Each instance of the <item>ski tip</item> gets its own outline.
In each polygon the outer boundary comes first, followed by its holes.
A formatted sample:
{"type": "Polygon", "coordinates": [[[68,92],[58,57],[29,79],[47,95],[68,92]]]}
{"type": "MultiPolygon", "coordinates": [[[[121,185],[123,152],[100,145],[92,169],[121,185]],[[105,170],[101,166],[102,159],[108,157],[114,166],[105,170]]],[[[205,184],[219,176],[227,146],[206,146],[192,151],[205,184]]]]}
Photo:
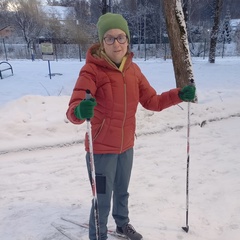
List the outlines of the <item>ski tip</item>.
{"type": "Polygon", "coordinates": [[[187,225],[186,227],[182,227],[183,231],[184,230],[187,234],[189,230],[189,227],[187,225]]]}

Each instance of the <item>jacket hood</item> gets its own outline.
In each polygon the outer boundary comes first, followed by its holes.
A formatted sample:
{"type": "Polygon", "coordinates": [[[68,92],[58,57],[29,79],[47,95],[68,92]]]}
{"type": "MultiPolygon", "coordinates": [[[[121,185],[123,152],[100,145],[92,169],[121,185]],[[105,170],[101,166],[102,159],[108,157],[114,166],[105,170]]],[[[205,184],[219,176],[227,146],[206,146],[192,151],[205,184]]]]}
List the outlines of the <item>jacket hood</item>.
{"type": "MultiPolygon", "coordinates": [[[[107,56],[102,49],[101,44],[99,43],[97,43],[88,49],[86,59],[86,63],[92,63],[99,66],[106,67],[115,67],[116,69],[116,66],[107,56]]],[[[125,65],[127,65],[132,62],[133,54],[134,53],[131,52],[127,53],[127,60],[125,65]]]]}

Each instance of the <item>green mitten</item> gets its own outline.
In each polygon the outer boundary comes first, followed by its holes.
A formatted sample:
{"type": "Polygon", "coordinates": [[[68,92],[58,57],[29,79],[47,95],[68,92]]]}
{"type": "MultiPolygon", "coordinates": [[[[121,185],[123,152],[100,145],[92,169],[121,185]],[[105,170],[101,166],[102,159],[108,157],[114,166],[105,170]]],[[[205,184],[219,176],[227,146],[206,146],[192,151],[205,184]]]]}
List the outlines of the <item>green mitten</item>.
{"type": "Polygon", "coordinates": [[[195,92],[196,90],[195,86],[191,85],[190,85],[183,87],[179,92],[179,98],[183,101],[190,101],[194,100],[195,96],[195,92]]]}
{"type": "Polygon", "coordinates": [[[94,108],[97,104],[95,99],[93,98],[89,98],[91,99],[86,99],[82,100],[78,106],[74,109],[74,113],[77,118],[81,120],[88,119],[92,118],[94,115],[94,108]]]}

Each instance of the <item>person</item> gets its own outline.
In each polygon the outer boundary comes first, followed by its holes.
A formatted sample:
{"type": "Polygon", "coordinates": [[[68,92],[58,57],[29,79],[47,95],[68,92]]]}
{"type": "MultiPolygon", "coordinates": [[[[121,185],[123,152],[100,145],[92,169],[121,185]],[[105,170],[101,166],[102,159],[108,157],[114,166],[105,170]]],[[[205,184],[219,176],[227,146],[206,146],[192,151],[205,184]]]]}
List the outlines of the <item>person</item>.
{"type": "MultiPolygon", "coordinates": [[[[195,94],[195,87],[190,85],[182,88],[175,88],[158,95],[141,71],[137,64],[133,62],[133,54],[130,49],[130,34],[127,22],[121,14],[107,13],[99,17],[97,24],[99,42],[90,47],[87,53],[85,65],[82,67],[71,97],[66,115],[69,120],[75,124],[82,124],[86,119],[90,119],[93,143],[94,162],[96,178],[100,232],[101,240],[107,240],[107,222],[111,207],[111,200],[113,200],[112,215],[116,224],[116,232],[124,235],[131,240],[139,240],[143,238],[141,234],[137,232],[130,223],[129,214],[128,201],[129,195],[128,191],[133,161],[133,152],[135,132],[135,116],[139,102],[146,109],[154,111],[159,111],[184,101],[193,101],[195,94]],[[90,91],[92,97],[86,100],[86,90],[90,91]]],[[[96,232],[94,214],[94,206],[92,206],[89,222],[89,240],[96,240],[96,232]]],[[[87,168],[89,172],[91,171],[89,162],[90,158],[88,137],[86,133],[85,142],[87,168]]]]}

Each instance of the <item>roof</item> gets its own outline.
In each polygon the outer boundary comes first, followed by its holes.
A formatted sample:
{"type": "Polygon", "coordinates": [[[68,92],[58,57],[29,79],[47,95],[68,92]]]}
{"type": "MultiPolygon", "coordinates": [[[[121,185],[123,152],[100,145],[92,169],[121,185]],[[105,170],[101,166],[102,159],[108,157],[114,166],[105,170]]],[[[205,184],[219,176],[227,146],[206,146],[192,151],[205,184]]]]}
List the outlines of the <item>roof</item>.
{"type": "Polygon", "coordinates": [[[12,33],[14,30],[15,29],[11,26],[10,25],[6,26],[3,26],[5,27],[0,26],[0,37],[9,37],[12,33]]]}

